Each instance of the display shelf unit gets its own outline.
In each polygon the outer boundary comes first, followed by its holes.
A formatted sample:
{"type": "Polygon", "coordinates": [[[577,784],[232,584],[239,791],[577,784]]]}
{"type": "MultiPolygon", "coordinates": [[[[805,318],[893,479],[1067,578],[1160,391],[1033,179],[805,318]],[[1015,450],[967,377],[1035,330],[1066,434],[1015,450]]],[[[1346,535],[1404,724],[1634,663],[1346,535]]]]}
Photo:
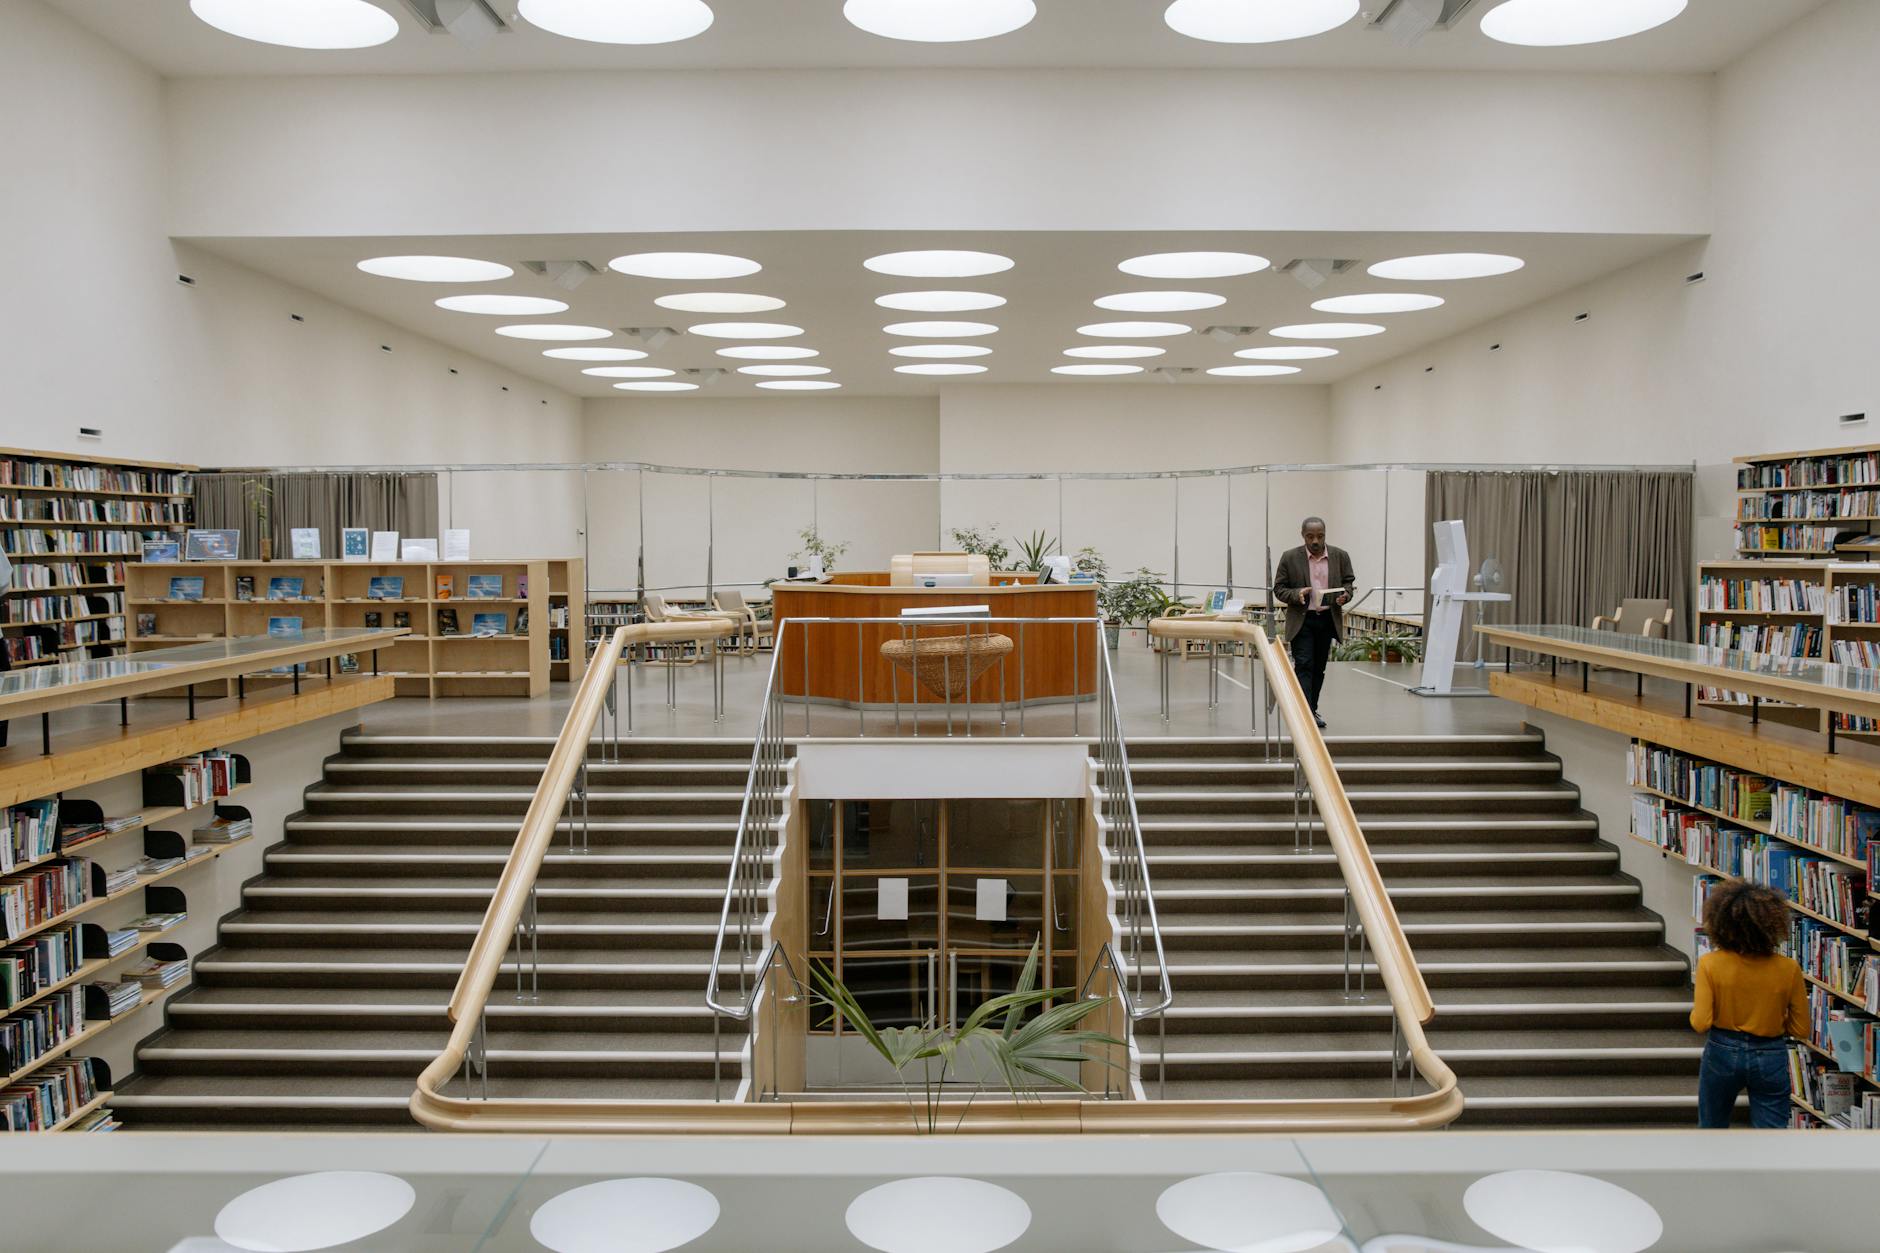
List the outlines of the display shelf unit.
{"type": "Polygon", "coordinates": [[[587,613],[584,560],[578,558],[553,560],[549,564],[549,604],[550,676],[552,681],[578,683],[584,675],[586,666],[585,628],[587,613]]]}
{"type": "MultiPolygon", "coordinates": [[[[302,627],[361,628],[374,613],[383,627],[399,625],[398,615],[407,615],[412,633],[381,652],[379,673],[392,675],[399,696],[544,695],[551,677],[549,608],[557,571],[580,592],[579,561],[520,559],[461,562],[389,562],[292,561],[142,564],[130,572],[126,602],[132,652],[202,639],[267,635],[279,620],[298,618],[302,627]],[[500,597],[468,597],[471,577],[500,580],[500,597]],[[482,637],[475,635],[475,614],[501,614],[503,631],[482,637]],[[203,579],[201,598],[173,597],[174,579],[203,579]],[[516,632],[519,614],[528,613],[528,632],[516,632]],[[293,585],[278,581],[299,579],[300,597],[289,596],[293,585]],[[450,580],[450,595],[440,597],[441,579],[450,580]],[[458,630],[445,632],[453,619],[458,630]]],[[[247,687],[289,682],[292,674],[247,676],[247,687]]],[[[216,683],[198,689],[213,693],[216,683]]]]}
{"type": "MultiPolygon", "coordinates": [[[[1626,777],[1635,797],[1629,837],[1693,872],[1692,919],[1702,948],[1700,901],[1706,877],[1736,878],[1731,869],[1706,859],[1694,840],[1712,836],[1722,852],[1726,842],[1737,847],[1716,861],[1738,861],[1757,882],[1775,878],[1760,866],[1769,847],[1786,849],[1795,860],[1787,883],[1799,886],[1821,871],[1851,879],[1852,916],[1833,917],[1783,892],[1796,922],[1790,949],[1824,940],[1828,951],[1840,955],[1849,980],[1844,986],[1823,978],[1819,953],[1794,951],[1810,988],[1811,1018],[1817,1026],[1832,1011],[1864,1022],[1875,1016],[1862,991],[1870,967],[1880,959],[1872,933],[1876,903],[1871,871],[1880,859],[1880,811],[1787,781],[1634,738],[1627,752],[1626,777]],[[1804,817],[1818,805],[1840,815],[1839,830],[1847,848],[1829,847],[1826,839],[1807,839],[1804,817]],[[1699,795],[1724,802],[1733,794],[1744,799],[1739,806],[1705,803],[1699,795]],[[1685,779],[1688,789],[1659,785],[1685,779]],[[1768,800],[1767,818],[1748,811],[1761,809],[1768,800]]],[[[1857,1088],[1866,1093],[1880,1092],[1880,1080],[1870,1071],[1849,1071],[1857,1088]]],[[[1840,1125],[1797,1095],[1792,1102],[1825,1128],[1840,1125]]],[[[1804,1053],[1834,1062],[1823,1040],[1804,1040],[1804,1053]]]]}
{"type": "Polygon", "coordinates": [[[0,447],[0,545],[16,565],[15,584],[0,596],[0,665],[45,665],[78,654],[107,657],[123,645],[126,633],[122,601],[128,567],[139,560],[145,539],[179,539],[189,524],[191,466],[0,447]],[[29,613],[22,607],[39,598],[56,598],[63,603],[57,613],[29,613]],[[36,636],[40,646],[29,650],[23,641],[36,636]],[[103,624],[98,630],[80,626],[89,623],[103,624]]]}
{"type": "Polygon", "coordinates": [[[1873,523],[1880,520],[1880,444],[1750,455],[1734,458],[1737,466],[1736,551],[1746,558],[1832,556],[1849,542],[1849,531],[1862,536],[1875,536],[1873,523]]]}

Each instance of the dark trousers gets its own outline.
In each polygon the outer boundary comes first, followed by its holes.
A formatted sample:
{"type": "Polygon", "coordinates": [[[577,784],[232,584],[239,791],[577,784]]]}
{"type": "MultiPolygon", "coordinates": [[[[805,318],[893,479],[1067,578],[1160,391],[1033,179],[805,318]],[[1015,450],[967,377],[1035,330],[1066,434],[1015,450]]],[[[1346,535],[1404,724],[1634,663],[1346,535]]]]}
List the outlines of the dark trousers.
{"type": "Polygon", "coordinates": [[[1312,711],[1316,714],[1333,639],[1332,615],[1329,611],[1307,612],[1300,630],[1290,641],[1290,651],[1295,671],[1312,711]]]}
{"type": "Polygon", "coordinates": [[[1786,1039],[1762,1037],[1714,1027],[1709,1032],[1701,1064],[1698,1084],[1699,1124],[1700,1128],[1726,1128],[1730,1125],[1738,1094],[1747,1088],[1752,1128],[1782,1128],[1788,1126],[1790,1105],[1789,1048],[1786,1039]]]}

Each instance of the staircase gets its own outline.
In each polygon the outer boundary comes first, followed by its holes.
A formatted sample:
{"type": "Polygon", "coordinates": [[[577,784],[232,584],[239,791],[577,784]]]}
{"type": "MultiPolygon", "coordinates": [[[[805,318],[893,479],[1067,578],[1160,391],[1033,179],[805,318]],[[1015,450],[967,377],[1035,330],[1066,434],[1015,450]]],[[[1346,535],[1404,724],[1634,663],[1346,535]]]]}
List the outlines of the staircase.
{"type": "MultiPolygon", "coordinates": [[[[1641,906],[1640,894],[1537,734],[1329,738],[1327,742],[1437,1006],[1429,1042],[1456,1072],[1468,1101],[1463,1126],[1692,1124],[1701,1041],[1688,1029],[1689,963],[1663,942],[1662,920],[1641,906]]],[[[1321,831],[1310,852],[1294,853],[1292,762],[1262,762],[1259,741],[1153,739],[1129,744],[1133,779],[1176,998],[1167,1025],[1169,1099],[1376,1097],[1390,1093],[1391,1015],[1373,966],[1365,968],[1367,999],[1349,1002],[1343,994],[1344,884],[1321,831]]],[[[1145,1089],[1158,1095],[1154,1036],[1144,1035],[1145,1089]]]]}
{"type": "MultiPolygon", "coordinates": [[[[193,988],[168,1003],[165,1028],[139,1046],[136,1077],[120,1086],[112,1104],[129,1127],[212,1128],[265,1123],[270,1129],[416,1126],[405,1108],[419,1072],[439,1054],[449,1033],[447,1003],[553,744],[551,739],[384,735],[354,730],[266,858],[263,874],[245,886],[243,908],[222,922],[219,945],[195,961],[193,988]]],[[[539,876],[540,999],[517,999],[513,953],[488,1002],[489,1094],[552,1098],[713,1099],[713,1022],[702,1000],[752,747],[734,740],[625,741],[620,763],[589,765],[591,851],[576,855],[560,835],[539,876]]],[[[726,1021],[725,1097],[737,1091],[740,1027],[726,1021]]]]}

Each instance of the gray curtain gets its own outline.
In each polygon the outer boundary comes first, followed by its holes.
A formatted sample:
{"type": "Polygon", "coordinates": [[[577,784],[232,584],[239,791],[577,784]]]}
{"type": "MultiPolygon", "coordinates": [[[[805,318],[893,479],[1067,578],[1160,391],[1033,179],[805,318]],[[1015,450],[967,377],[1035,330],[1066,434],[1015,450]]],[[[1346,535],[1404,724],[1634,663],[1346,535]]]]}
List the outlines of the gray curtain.
{"type": "MultiPolygon", "coordinates": [[[[1426,475],[1425,551],[1427,569],[1435,566],[1434,542],[1428,523],[1459,518],[1467,524],[1471,561],[1478,568],[1488,556],[1500,561],[1511,603],[1487,605],[1486,621],[1587,626],[1596,615],[1612,613],[1627,597],[1666,598],[1674,608],[1674,635],[1687,639],[1692,575],[1693,474],[1686,472],[1564,471],[1447,471],[1426,475]]],[[[1472,655],[1466,628],[1461,656],[1472,655]]]]}
{"type": "Polygon", "coordinates": [[[244,486],[256,482],[270,489],[270,528],[276,560],[290,557],[289,530],[312,527],[320,529],[322,556],[334,560],[339,556],[340,529],[349,527],[400,532],[401,536],[439,537],[437,476],[433,473],[274,473],[254,474],[203,472],[193,475],[196,526],[208,529],[240,529],[242,557],[255,560],[259,555],[258,516],[244,486]]]}

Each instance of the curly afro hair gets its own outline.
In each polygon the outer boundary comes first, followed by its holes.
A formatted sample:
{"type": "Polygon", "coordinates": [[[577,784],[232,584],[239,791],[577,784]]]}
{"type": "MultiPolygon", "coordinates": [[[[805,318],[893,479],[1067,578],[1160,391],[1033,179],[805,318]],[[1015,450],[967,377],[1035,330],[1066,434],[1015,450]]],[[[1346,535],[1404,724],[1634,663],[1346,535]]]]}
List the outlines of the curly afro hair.
{"type": "Polygon", "coordinates": [[[1730,880],[1714,888],[1704,906],[1703,927],[1718,948],[1745,956],[1766,956],[1774,953],[1789,935],[1789,913],[1784,898],[1770,887],[1737,880],[1730,880]]]}

